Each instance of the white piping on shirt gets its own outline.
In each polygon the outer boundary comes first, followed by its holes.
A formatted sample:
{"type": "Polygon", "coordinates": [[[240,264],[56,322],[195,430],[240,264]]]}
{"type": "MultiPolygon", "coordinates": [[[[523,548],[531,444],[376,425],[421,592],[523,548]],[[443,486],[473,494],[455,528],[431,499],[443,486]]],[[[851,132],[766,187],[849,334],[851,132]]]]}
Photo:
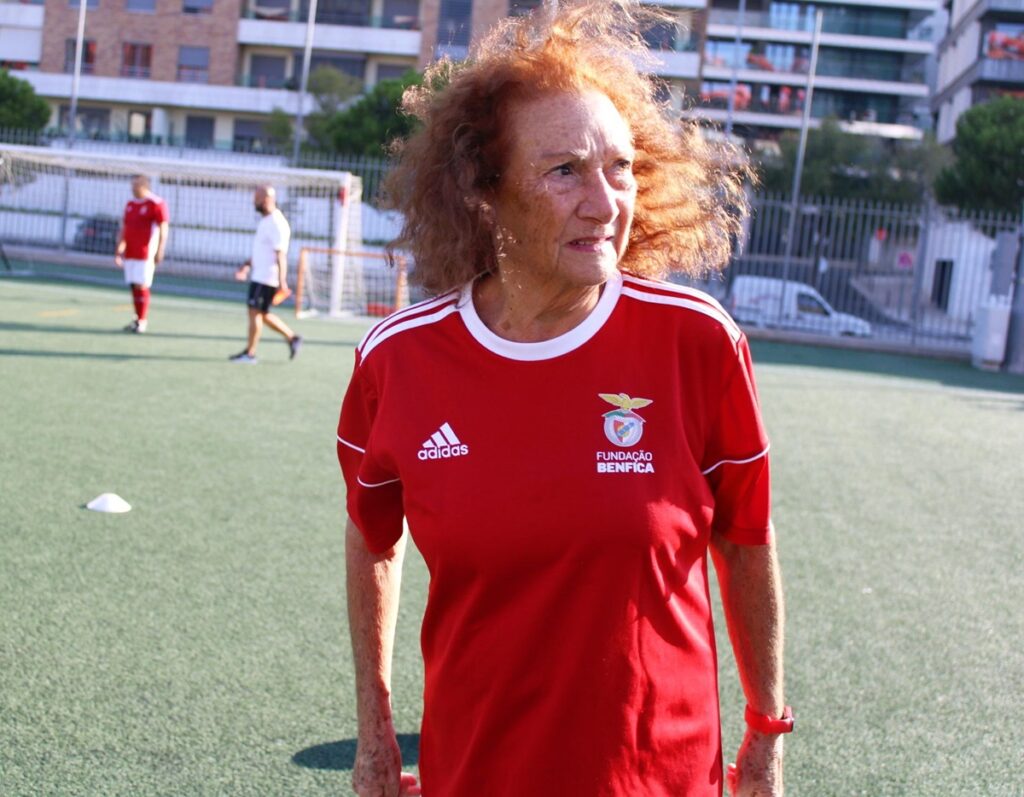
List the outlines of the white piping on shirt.
{"type": "Polygon", "coordinates": [[[739,460],[725,459],[718,462],[709,468],[702,471],[702,475],[707,475],[723,464],[745,464],[756,460],[766,455],[770,448],[770,443],[763,451],[756,455],[746,459],[739,460]]]}
{"type": "Polygon", "coordinates": [[[654,293],[636,289],[627,286],[623,288],[622,293],[627,296],[652,303],[676,306],[688,309],[705,315],[717,321],[726,330],[734,344],[738,342],[741,332],[726,314],[718,311],[710,305],[680,297],[654,293]]]}
{"type": "Polygon", "coordinates": [[[368,488],[375,488],[402,481],[399,479],[394,479],[378,483],[367,483],[357,476],[357,482],[362,486],[368,488]]]}
{"type": "Polygon", "coordinates": [[[338,441],[347,446],[359,452],[364,454],[366,453],[365,449],[358,446],[344,439],[339,435],[337,437],[338,441]]]}

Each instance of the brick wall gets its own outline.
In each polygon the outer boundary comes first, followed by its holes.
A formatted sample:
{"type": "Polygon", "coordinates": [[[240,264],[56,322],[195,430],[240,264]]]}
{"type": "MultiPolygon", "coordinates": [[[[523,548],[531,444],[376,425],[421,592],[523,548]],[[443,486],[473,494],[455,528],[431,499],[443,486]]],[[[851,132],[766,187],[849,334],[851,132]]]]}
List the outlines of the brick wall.
{"type": "MultiPolygon", "coordinates": [[[[98,0],[99,8],[89,8],[86,19],[85,38],[96,41],[95,75],[112,77],[121,76],[122,43],[151,44],[151,80],[177,81],[178,49],[180,45],[209,48],[209,84],[234,85],[238,64],[237,34],[241,0],[214,0],[210,14],[186,14],[182,12],[183,0],[156,0],[154,12],[133,12],[125,10],[125,0],[98,0]]],[[[64,72],[66,40],[75,38],[79,4],[69,5],[69,0],[45,0],[43,46],[40,70],[46,72],[64,72]]]]}

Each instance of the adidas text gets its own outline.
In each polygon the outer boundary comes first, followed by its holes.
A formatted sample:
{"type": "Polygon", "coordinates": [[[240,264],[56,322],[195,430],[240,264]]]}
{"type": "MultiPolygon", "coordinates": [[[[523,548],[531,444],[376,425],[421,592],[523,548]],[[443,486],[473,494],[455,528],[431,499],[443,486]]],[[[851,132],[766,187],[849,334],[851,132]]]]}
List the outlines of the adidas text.
{"type": "Polygon", "coordinates": [[[417,455],[420,460],[433,460],[463,456],[469,454],[469,447],[465,444],[456,445],[443,446],[420,450],[417,455]]]}

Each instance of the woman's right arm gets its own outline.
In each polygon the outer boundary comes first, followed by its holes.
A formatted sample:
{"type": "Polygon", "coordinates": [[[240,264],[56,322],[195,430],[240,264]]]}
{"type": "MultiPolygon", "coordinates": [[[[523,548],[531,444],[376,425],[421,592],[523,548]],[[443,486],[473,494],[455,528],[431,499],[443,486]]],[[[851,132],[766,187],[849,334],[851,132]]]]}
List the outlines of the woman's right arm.
{"type": "Polygon", "coordinates": [[[349,518],[346,528],[346,574],[348,613],[355,669],[357,700],[358,742],[352,782],[358,797],[401,797],[420,794],[415,776],[401,773],[401,756],[392,719],[390,698],[391,666],[399,599],[402,563],[406,545],[404,536],[394,547],[380,554],[373,553],[368,549],[360,531],[349,518]]]}

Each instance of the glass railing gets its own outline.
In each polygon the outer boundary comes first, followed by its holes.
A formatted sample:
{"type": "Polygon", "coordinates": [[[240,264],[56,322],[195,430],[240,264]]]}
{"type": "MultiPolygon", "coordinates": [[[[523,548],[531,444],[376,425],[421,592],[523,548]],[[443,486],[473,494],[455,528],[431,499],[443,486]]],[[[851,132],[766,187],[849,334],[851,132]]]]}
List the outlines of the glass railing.
{"type": "Polygon", "coordinates": [[[149,78],[151,73],[150,67],[146,66],[122,65],[119,73],[121,77],[138,78],[149,78]]]}
{"type": "Polygon", "coordinates": [[[294,77],[277,77],[261,75],[243,74],[236,75],[236,85],[251,88],[283,89],[292,90],[296,90],[298,80],[294,77]]]}
{"type": "MultiPolygon", "coordinates": [[[[316,17],[317,24],[408,30],[419,30],[420,24],[418,17],[410,15],[369,15],[347,12],[324,10],[318,10],[316,17]]],[[[294,22],[306,23],[309,13],[305,10],[298,11],[287,8],[251,5],[242,13],[245,18],[265,21],[294,22]]]]}
{"type": "MultiPolygon", "coordinates": [[[[0,0],[0,4],[8,4],[31,5],[44,5],[45,0],[0,0]]],[[[90,3],[90,9],[92,6],[90,3]]]]}
{"type": "Polygon", "coordinates": [[[1024,82],[1024,60],[984,58],[981,62],[980,76],[984,79],[1014,82],[1024,82]]]}
{"type": "Polygon", "coordinates": [[[179,82],[205,84],[209,82],[209,71],[207,68],[186,66],[179,65],[177,68],[176,80],[179,82]]]}
{"type": "MultiPolygon", "coordinates": [[[[890,38],[907,38],[907,27],[905,23],[895,20],[891,21],[874,19],[843,18],[826,16],[823,22],[823,33],[890,38]]],[[[804,15],[786,15],[767,12],[748,11],[743,16],[742,25],[747,28],[764,28],[812,33],[814,28],[814,16],[804,15]]],[[[738,11],[725,9],[712,9],[709,13],[709,24],[736,25],[740,24],[740,15],[738,11]]]]}

